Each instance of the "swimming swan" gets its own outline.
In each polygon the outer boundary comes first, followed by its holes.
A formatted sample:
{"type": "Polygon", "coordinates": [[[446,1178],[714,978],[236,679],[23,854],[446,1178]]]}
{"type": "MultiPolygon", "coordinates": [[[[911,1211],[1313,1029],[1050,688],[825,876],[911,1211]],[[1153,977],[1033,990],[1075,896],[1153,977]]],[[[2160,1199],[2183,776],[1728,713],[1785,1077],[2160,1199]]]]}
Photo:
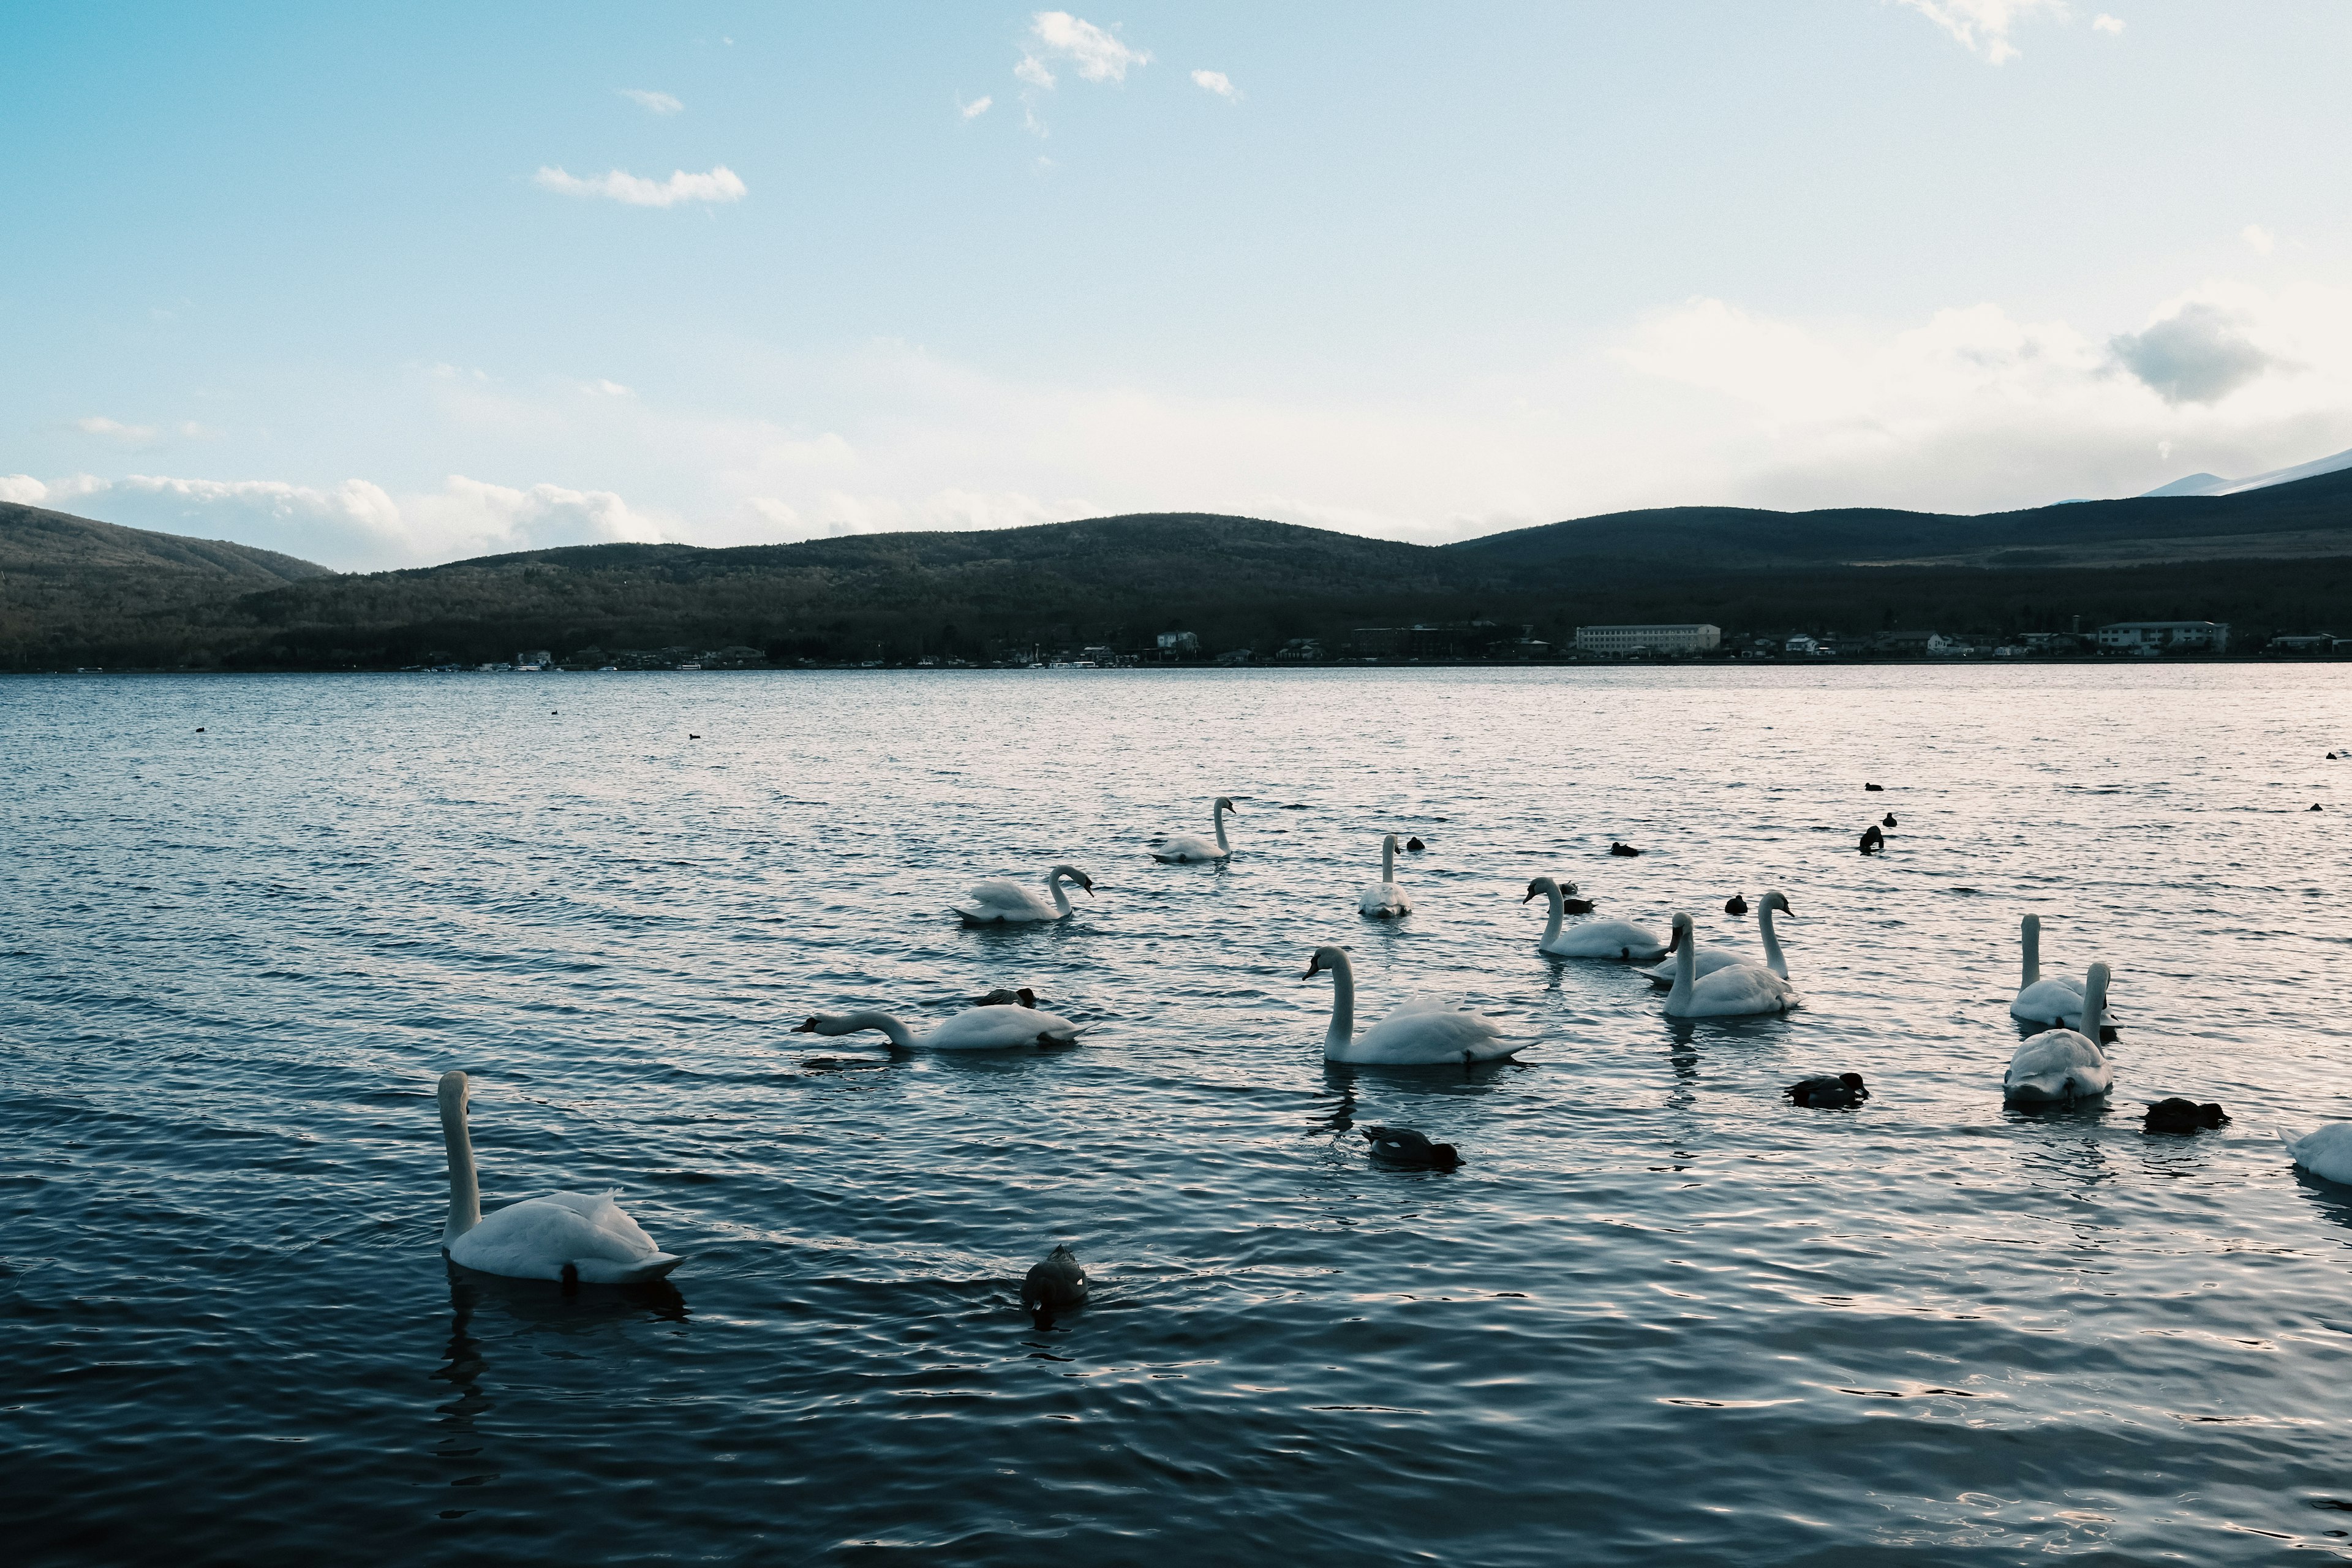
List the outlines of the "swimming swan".
{"type": "MultiPolygon", "coordinates": [[[[2038,915],[2027,914],[2021,921],[2022,969],[2021,984],[2010,1007],[2011,1016],[2022,1021],[2081,1029],[2083,984],[2067,975],[2041,976],[2040,970],[2040,921],[2038,915]]],[[[2101,1024],[2105,1028],[2115,1027],[2113,1015],[2103,1011],[2101,1024]]]]}
{"type": "Polygon", "coordinates": [[[2326,1125],[2297,1139],[2289,1139],[2283,1131],[2277,1134],[2295,1164],[2328,1181],[2352,1184],[2352,1121],[2326,1125]]]}
{"type": "Polygon", "coordinates": [[[462,1267],[501,1277],[605,1284],[639,1283],[661,1279],[684,1259],[661,1251],[609,1195],[559,1192],[513,1202],[484,1216],[467,1118],[469,1081],[466,1072],[452,1070],[439,1079],[438,1101],[448,1161],[450,1204],[441,1246],[446,1257],[462,1267]]]}
{"type": "MultiPolygon", "coordinates": [[[[2086,1035],[2068,1028],[2054,1028],[2031,1037],[2017,1047],[2003,1079],[2005,1098],[2017,1102],[2068,1101],[2104,1096],[2112,1087],[2112,1068],[2099,1044],[2086,1035]]],[[[2090,965],[2083,991],[2087,1005],[2103,1016],[2111,973],[2108,965],[2099,963],[2090,965]]]]}
{"type": "MultiPolygon", "coordinates": [[[[1759,921],[1765,954],[1764,967],[1784,979],[1788,978],[1787,963],[1778,942],[1773,918],[1775,910],[1792,913],[1782,893],[1769,889],[1761,897],[1759,921]]],[[[1719,969],[1738,964],[1752,964],[1755,961],[1740,950],[1708,946],[1696,950],[1696,973],[1703,978],[1719,969]]],[[[1676,963],[1665,963],[1640,971],[1655,987],[1667,988],[1674,984],[1677,970],[1676,963]]]]}
{"type": "Polygon", "coordinates": [[[1523,903],[1541,895],[1549,899],[1549,918],[1539,945],[1541,952],[1558,956],[1655,963],[1666,950],[1646,929],[1624,921],[1593,921],[1563,932],[1564,896],[1555,879],[1540,876],[1529,883],[1523,903]]]}
{"type": "Polygon", "coordinates": [[[1359,910],[1363,916],[1383,920],[1400,918],[1412,912],[1412,905],[1409,897],[1394,879],[1394,859],[1397,847],[1397,837],[1391,833],[1383,839],[1381,880],[1368,887],[1360,893],[1359,910]]]}
{"type": "Polygon", "coordinates": [[[989,1050],[1072,1044],[1085,1031],[1056,1014],[1021,1005],[985,1005],[953,1016],[918,1039],[901,1023],[887,1014],[871,1010],[835,1016],[810,1016],[793,1032],[835,1037],[873,1029],[886,1034],[893,1049],[989,1050]]]}
{"type": "Polygon", "coordinates": [[[1744,963],[1721,967],[1701,978],[1697,971],[1693,917],[1685,911],[1674,915],[1671,951],[1676,953],[1676,979],[1664,1004],[1666,1016],[1677,1017],[1728,1017],[1785,1013],[1803,1005],[1801,996],[1787,979],[1761,966],[1744,963]]]}
{"type": "Polygon", "coordinates": [[[1302,981],[1328,969],[1333,974],[1333,1011],[1326,1039],[1326,1059],[1361,1064],[1407,1065],[1465,1064],[1509,1057],[1524,1045],[1505,1038],[1496,1026],[1486,1018],[1426,995],[1409,998],[1360,1037],[1353,1034],[1354,982],[1349,956],[1342,948],[1325,946],[1316,950],[1302,981]]]}
{"type": "Polygon", "coordinates": [[[997,879],[980,883],[967,891],[964,903],[951,907],[969,924],[1008,923],[1056,921],[1069,918],[1075,911],[1062,886],[1065,879],[1076,884],[1092,895],[1092,879],[1072,865],[1055,865],[1045,879],[1052,903],[1010,879],[997,879]]]}
{"type": "Polygon", "coordinates": [[[1150,851],[1154,858],[1164,863],[1182,863],[1227,859],[1231,853],[1223,824],[1225,813],[1239,814],[1229,797],[1219,796],[1213,805],[1214,843],[1193,835],[1175,835],[1163,840],[1150,851]]]}

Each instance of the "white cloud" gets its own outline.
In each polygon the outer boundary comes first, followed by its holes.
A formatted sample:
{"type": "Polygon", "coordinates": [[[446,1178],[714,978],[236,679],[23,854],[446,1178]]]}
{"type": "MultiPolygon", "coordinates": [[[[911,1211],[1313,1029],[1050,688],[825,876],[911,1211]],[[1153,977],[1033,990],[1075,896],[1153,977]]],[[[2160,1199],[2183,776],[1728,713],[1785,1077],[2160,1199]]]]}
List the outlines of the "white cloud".
{"type": "Polygon", "coordinates": [[[542,167],[535,174],[533,182],[543,188],[572,195],[604,197],[628,205],[664,208],[688,202],[726,203],[739,200],[748,193],[744,181],[722,164],[702,174],[676,171],[664,183],[616,170],[591,178],[575,177],[558,166],[542,167]]]}
{"type": "Polygon", "coordinates": [[[2120,35],[2126,28],[2125,20],[2105,13],[2096,16],[2092,24],[2095,30],[2108,35],[2120,35]]]}
{"type": "Polygon", "coordinates": [[[2062,20],[2067,12],[2063,0],[1897,0],[1898,4],[1916,10],[1937,24],[1962,46],[1997,66],[2019,56],[2021,52],[2010,38],[2018,23],[2041,15],[2062,20]]]}
{"type": "MultiPolygon", "coordinates": [[[[1067,61],[1084,80],[1123,82],[1129,69],[1150,62],[1150,53],[1129,47],[1109,32],[1064,11],[1037,12],[1032,18],[1032,52],[1024,58],[1024,65],[1036,64],[1041,56],[1055,56],[1067,61]]],[[[1052,86],[1050,73],[1034,85],[1052,86]]]]}
{"type": "Polygon", "coordinates": [[[149,444],[155,440],[158,433],[154,426],[126,424],[104,416],[90,416],[73,420],[74,427],[84,433],[134,446],[149,444]]]}
{"type": "Polygon", "coordinates": [[[1191,73],[1192,79],[1203,89],[1230,100],[1238,101],[1242,95],[1224,72],[1197,68],[1191,73]]]}
{"type": "Polygon", "coordinates": [[[2271,231],[2260,225],[2248,225],[2242,232],[2241,238],[2259,255],[2270,256],[2275,247],[2275,237],[2271,231]]]}
{"type": "Polygon", "coordinates": [[[1026,55],[1013,68],[1015,78],[1034,88],[1050,89],[1055,86],[1055,79],[1048,67],[1033,55],[1026,55]]]}
{"type": "Polygon", "coordinates": [[[43,505],[48,495],[48,487],[30,475],[17,474],[14,475],[0,475],[0,502],[36,506],[43,505]]]}
{"type": "Polygon", "coordinates": [[[680,100],[666,92],[639,89],[618,89],[620,95],[656,115],[670,115],[681,111],[684,106],[680,100]]]}
{"type": "Polygon", "coordinates": [[[961,118],[967,121],[973,120],[985,113],[992,105],[992,96],[984,95],[969,103],[958,102],[958,108],[961,118]]]}
{"type": "Polygon", "coordinates": [[[2119,335],[2111,340],[2111,349],[2123,365],[2168,403],[2215,404],[2283,363],[2252,342],[2243,315],[2200,301],[2188,303],[2137,333],[2119,335]]]}
{"type": "Polygon", "coordinates": [[[580,384],[583,393],[591,396],[612,397],[625,397],[632,395],[632,389],[625,385],[610,380],[599,378],[580,384]]]}

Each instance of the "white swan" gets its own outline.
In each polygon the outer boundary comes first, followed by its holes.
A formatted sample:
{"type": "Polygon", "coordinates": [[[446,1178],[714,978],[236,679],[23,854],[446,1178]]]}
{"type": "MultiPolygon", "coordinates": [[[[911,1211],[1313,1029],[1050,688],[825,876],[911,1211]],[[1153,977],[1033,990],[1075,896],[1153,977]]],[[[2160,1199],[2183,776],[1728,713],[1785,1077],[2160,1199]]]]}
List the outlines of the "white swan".
{"type": "MultiPolygon", "coordinates": [[[[2078,1029],[2082,1027],[2083,984],[2069,975],[2040,975],[2040,921],[2038,915],[2027,914],[2021,921],[2022,973],[2021,987],[2010,1006],[2011,1016],[2019,1020],[2078,1029]]],[[[2103,1013],[2101,1021],[2104,1027],[2115,1027],[2112,1013],[2103,1013]]]]}
{"type": "MultiPolygon", "coordinates": [[[[1768,889],[1759,900],[1759,921],[1765,955],[1763,966],[1784,980],[1788,978],[1788,965],[1777,939],[1773,911],[1792,912],[1783,894],[1768,889]]],[[[1706,945],[1696,950],[1695,960],[1697,974],[1702,978],[1720,969],[1741,964],[1753,964],[1755,961],[1740,950],[1706,945]]],[[[1640,971],[1655,987],[1669,988],[1674,984],[1678,970],[1678,961],[1661,963],[1640,971]]]]}
{"type": "Polygon", "coordinates": [[[1325,946],[1316,950],[1302,981],[1328,969],[1333,974],[1333,1011],[1326,1039],[1326,1059],[1361,1064],[1404,1065],[1464,1064],[1508,1057],[1524,1047],[1504,1037],[1498,1026],[1485,1017],[1428,996],[1411,997],[1360,1037],[1353,1034],[1354,984],[1349,958],[1341,947],[1325,946]]]}
{"type": "Polygon", "coordinates": [[[1728,1017],[1785,1013],[1803,1005],[1801,996],[1787,979],[1758,964],[1736,963],[1719,968],[1701,978],[1697,972],[1693,917],[1685,911],[1674,914],[1671,950],[1677,954],[1675,981],[1664,1004],[1666,1015],[1677,1017],[1728,1017]]]}
{"type": "Polygon", "coordinates": [[[1017,1005],[986,1005],[953,1016],[918,1039],[897,1018],[871,1009],[845,1015],[820,1015],[810,1016],[793,1032],[835,1037],[872,1029],[884,1033],[894,1049],[988,1050],[1072,1044],[1085,1030],[1066,1018],[1045,1011],[1017,1005]]]}
{"type": "Polygon", "coordinates": [[[2277,1134],[2295,1164],[2328,1181],[2352,1185],[2352,1121],[2326,1125],[2297,1139],[2290,1140],[2283,1130],[2277,1134]]]}
{"type": "Polygon", "coordinates": [[[1219,796],[1213,809],[1214,842],[1192,835],[1177,835],[1167,837],[1150,851],[1154,858],[1164,863],[1181,863],[1227,859],[1231,853],[1223,819],[1226,813],[1239,814],[1229,797],[1219,796]]]}
{"type": "Polygon", "coordinates": [[[467,1073],[452,1070],[438,1081],[438,1101],[448,1160],[450,1203],[441,1247],[449,1258],[463,1267],[500,1277],[604,1284],[638,1283],[662,1278],[684,1259],[659,1250],[647,1235],[608,1195],[556,1192],[508,1205],[485,1216],[480,1211],[478,1182],[467,1121],[469,1084],[467,1073]]]}
{"type": "Polygon", "coordinates": [[[1411,914],[1412,908],[1411,899],[1394,880],[1394,862],[1397,847],[1397,837],[1391,833],[1383,839],[1381,880],[1367,887],[1360,893],[1359,912],[1367,917],[1384,920],[1398,918],[1411,914]]]}
{"type": "MultiPolygon", "coordinates": [[[[2069,1028],[2054,1028],[2031,1037],[2019,1046],[2004,1076],[2004,1095],[2011,1100],[2033,1102],[2060,1101],[2095,1098],[2106,1094],[2112,1087],[2112,1068],[2098,1041],[2069,1028]]],[[[2090,965],[2084,988],[2084,1004],[2103,1016],[2111,974],[2108,965],[2100,963],[2090,965]]]]}
{"type": "Polygon", "coordinates": [[[1615,960],[1651,963],[1664,956],[1665,947],[1648,930],[1632,922],[1613,920],[1587,921],[1563,932],[1564,897],[1555,879],[1540,876],[1530,882],[1523,903],[1541,895],[1548,898],[1550,916],[1539,947],[1542,952],[1558,956],[1615,960]]]}
{"type": "Polygon", "coordinates": [[[1092,896],[1092,879],[1072,865],[1056,865],[1045,879],[1052,902],[1010,879],[997,879],[980,883],[967,891],[964,903],[950,907],[969,924],[1012,923],[1056,921],[1069,918],[1075,911],[1062,886],[1065,879],[1076,884],[1092,896]]]}

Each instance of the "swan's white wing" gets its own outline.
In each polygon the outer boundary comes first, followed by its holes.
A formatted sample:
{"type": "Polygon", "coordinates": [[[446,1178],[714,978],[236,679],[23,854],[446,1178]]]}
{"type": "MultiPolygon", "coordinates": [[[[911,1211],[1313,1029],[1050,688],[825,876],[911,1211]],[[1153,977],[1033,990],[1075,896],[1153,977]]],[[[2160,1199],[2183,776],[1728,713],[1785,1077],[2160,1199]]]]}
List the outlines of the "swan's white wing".
{"type": "Polygon", "coordinates": [[[1492,1021],[1432,996],[1416,996],[1404,1001],[1388,1016],[1347,1044],[1333,1058],[1366,1064],[1423,1065],[1493,1059],[1515,1053],[1522,1045],[1507,1039],[1492,1021]]]}
{"type": "Polygon", "coordinates": [[[952,907],[966,920],[979,921],[1045,920],[1058,918],[1058,909],[1029,889],[1009,879],[998,879],[981,883],[967,890],[964,902],[952,907]]]}
{"type": "Polygon", "coordinates": [[[2278,1134],[2296,1164],[2331,1182],[2352,1184],[2352,1123],[2334,1123],[2318,1129],[2298,1139],[2289,1140],[2284,1131],[2278,1134]]]}
{"type": "Polygon", "coordinates": [[[2011,1015],[2021,1021],[2049,1023],[2070,1017],[2079,1018],[2083,1005],[2083,987],[2080,980],[2063,976],[2046,976],[2019,990],[2010,1008],[2011,1015]]]}
{"type": "Polygon", "coordinates": [[[1652,932],[1627,921],[1600,921],[1585,922],[1563,931],[1558,939],[1544,944],[1543,950],[1556,955],[1654,963],[1664,954],[1664,945],[1652,932]]]}
{"type": "Polygon", "coordinates": [[[1398,884],[1384,882],[1369,885],[1360,893],[1359,909],[1361,915],[1376,918],[1397,918],[1410,913],[1412,907],[1409,898],[1398,884]]]}
{"type": "Polygon", "coordinates": [[[2070,1029],[2054,1029],[2034,1036],[2019,1046],[2004,1076],[2004,1089],[2012,1099],[2052,1100],[2091,1097],[2106,1092],[2112,1083],[2112,1069],[2097,1045],[2070,1029]]]}
{"type": "Polygon", "coordinates": [[[1165,839],[1150,851],[1155,858],[1164,861],[1176,861],[1223,858],[1228,852],[1219,848],[1213,840],[1192,835],[1177,835],[1165,839]]]}
{"type": "Polygon", "coordinates": [[[990,1005],[972,1008],[951,1017],[915,1042],[919,1047],[946,1050],[1008,1049],[1038,1045],[1042,1035],[1065,1043],[1076,1037],[1080,1028],[1066,1018],[1044,1011],[1013,1005],[990,1005]]]}
{"type": "Polygon", "coordinates": [[[1695,983],[1688,1003],[1676,1015],[1682,1016],[1706,1017],[1741,1016],[1784,1013],[1801,1005],[1801,996],[1790,983],[1759,965],[1737,963],[1717,969],[1695,983]]]}
{"type": "MultiPolygon", "coordinates": [[[[1717,970],[1735,965],[1756,963],[1753,958],[1737,950],[1717,947],[1701,947],[1695,954],[1696,973],[1701,978],[1717,970]]],[[[1677,962],[1672,959],[1654,966],[1643,969],[1639,972],[1654,984],[1670,987],[1676,979],[1677,962]]]]}
{"type": "Polygon", "coordinates": [[[647,1235],[608,1195],[558,1193],[524,1200],[492,1212],[448,1248],[450,1257],[461,1266],[508,1278],[560,1279],[568,1262],[580,1279],[593,1283],[614,1283],[660,1278],[682,1259],[659,1251],[647,1235]]]}

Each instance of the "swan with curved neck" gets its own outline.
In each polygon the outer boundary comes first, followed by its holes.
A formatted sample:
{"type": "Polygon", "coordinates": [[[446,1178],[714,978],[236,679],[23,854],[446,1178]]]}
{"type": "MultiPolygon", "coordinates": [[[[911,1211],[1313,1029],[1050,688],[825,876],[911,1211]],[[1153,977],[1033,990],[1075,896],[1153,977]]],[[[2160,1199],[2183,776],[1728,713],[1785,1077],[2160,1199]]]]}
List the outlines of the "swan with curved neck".
{"type": "Polygon", "coordinates": [[[1383,839],[1381,882],[1366,887],[1360,894],[1359,912],[1365,917],[1384,920],[1401,918],[1411,913],[1412,909],[1411,899],[1394,880],[1394,864],[1398,845],[1397,836],[1390,833],[1383,839]]]}
{"type": "MultiPolygon", "coordinates": [[[[2053,1028],[2030,1037],[2019,1046],[2005,1073],[2003,1083],[2005,1098],[2019,1102],[2067,1102],[2105,1095],[2112,1087],[2112,1067],[2098,1040],[2070,1028],[2053,1028]]],[[[2091,964],[2083,987],[2084,1010],[2092,1016],[2103,1016],[2112,973],[2105,963],[2091,964]]]]}
{"type": "MultiPolygon", "coordinates": [[[[1765,955],[1763,966],[1783,979],[1788,979],[1788,965],[1777,937],[1774,912],[1793,913],[1784,895],[1775,889],[1766,889],[1761,898],[1758,922],[1765,955]]],[[[1705,945],[1696,950],[1695,962],[1700,978],[1728,966],[1755,963],[1755,960],[1738,950],[1705,945]]],[[[1670,961],[1640,971],[1656,988],[1669,988],[1675,984],[1678,963],[1670,961]]]]}
{"type": "Polygon", "coordinates": [[[1558,956],[1654,963],[1664,955],[1665,948],[1647,929],[1629,921],[1612,920],[1586,921],[1564,931],[1565,898],[1557,879],[1544,875],[1530,881],[1523,903],[1541,895],[1549,900],[1549,921],[1538,948],[1544,952],[1558,956]]]}
{"type": "Polygon", "coordinates": [[[1045,880],[1051,902],[1008,879],[988,879],[968,890],[963,903],[952,907],[967,924],[1014,923],[1068,920],[1075,910],[1063,888],[1066,881],[1082,888],[1091,899],[1094,890],[1090,877],[1072,865],[1064,864],[1054,867],[1045,880]]]}
{"type": "Polygon", "coordinates": [[[437,1098],[447,1154],[450,1198],[442,1251],[459,1266],[500,1277],[599,1284],[639,1283],[663,1278],[683,1259],[662,1251],[609,1195],[558,1192],[515,1202],[484,1215],[480,1210],[478,1180],[467,1124],[469,1080],[465,1072],[452,1070],[439,1079],[437,1098]]]}
{"type": "Polygon", "coordinates": [[[1466,1064],[1508,1057],[1525,1047],[1503,1037],[1500,1027],[1486,1018],[1424,995],[1409,998],[1360,1037],[1354,1033],[1354,982],[1349,956],[1342,947],[1326,946],[1315,950],[1302,981],[1327,971],[1333,975],[1333,1010],[1325,1042],[1326,1059],[1361,1064],[1393,1065],[1466,1064]]]}
{"type": "MultiPolygon", "coordinates": [[[[2042,976],[2040,965],[2041,921],[2036,914],[2023,916],[2021,930],[2022,962],[2021,986],[2010,1006],[2011,1015],[2021,1021],[2082,1029],[2084,987],[2082,983],[2067,975],[2042,976]]],[[[2116,1023],[2111,1014],[2101,1013],[2102,1028],[2112,1028],[2116,1023]]]]}
{"type": "Polygon", "coordinates": [[[1151,852],[1154,858],[1164,863],[1181,863],[1226,859],[1230,857],[1231,847],[1227,840],[1223,819],[1227,813],[1240,815],[1229,797],[1219,796],[1213,806],[1213,842],[1193,835],[1176,835],[1164,839],[1151,852]]]}
{"type": "Polygon", "coordinates": [[[1802,997],[1786,978],[1759,964],[1738,963],[1720,967],[1702,977],[1698,972],[1692,915],[1678,911],[1673,918],[1673,937],[1669,951],[1675,952],[1675,979],[1664,1005],[1666,1015],[1677,1017],[1728,1017],[1785,1013],[1801,1005],[1802,997]]]}
{"type": "Polygon", "coordinates": [[[1073,1044],[1084,1031],[1082,1027],[1054,1013],[1017,1005],[982,1005],[951,1016],[919,1038],[893,1016],[875,1010],[809,1016],[793,1032],[837,1037],[869,1030],[881,1031],[895,1050],[995,1050],[1073,1044]]]}

